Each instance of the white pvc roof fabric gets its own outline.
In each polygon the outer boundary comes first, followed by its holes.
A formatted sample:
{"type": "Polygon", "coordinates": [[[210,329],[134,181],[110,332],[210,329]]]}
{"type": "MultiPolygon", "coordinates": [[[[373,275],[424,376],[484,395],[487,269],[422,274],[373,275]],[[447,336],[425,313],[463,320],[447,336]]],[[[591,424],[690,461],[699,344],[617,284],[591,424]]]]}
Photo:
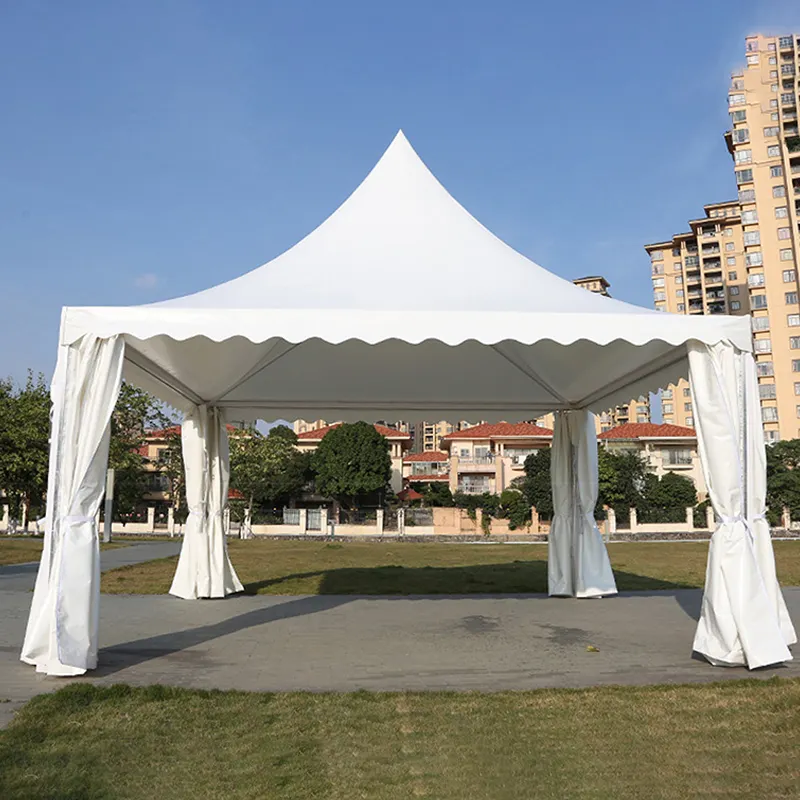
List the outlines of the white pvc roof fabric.
{"type": "Polygon", "coordinates": [[[587,407],[596,411],[655,389],[687,373],[685,343],[729,341],[742,350],[751,350],[749,317],[668,315],[588,292],[538,266],[495,237],[446,192],[400,132],[370,174],[334,214],[295,246],[268,263],[240,277],[196,294],[146,306],[64,308],[61,343],[72,343],[86,333],[126,336],[126,377],[177,406],[207,401],[228,408],[230,418],[326,417],[340,419],[459,417],[516,420],[561,408],[587,407]]]}

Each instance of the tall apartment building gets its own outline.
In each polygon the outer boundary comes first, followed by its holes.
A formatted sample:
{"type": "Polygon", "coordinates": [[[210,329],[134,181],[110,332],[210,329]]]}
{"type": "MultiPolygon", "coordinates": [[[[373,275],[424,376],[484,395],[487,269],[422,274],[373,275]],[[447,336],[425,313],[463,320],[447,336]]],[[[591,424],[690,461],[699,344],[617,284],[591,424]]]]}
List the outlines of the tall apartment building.
{"type": "MultiPolygon", "coordinates": [[[[800,60],[800,35],[770,37],[757,35],[746,38],[746,67],[732,74],[728,97],[732,128],[724,136],[733,161],[738,200],[706,207],[706,219],[690,223],[691,231],[645,247],[651,258],[656,308],[679,313],[751,313],[765,434],[767,441],[800,436],[800,311],[797,276],[800,199],[800,136],[798,132],[798,64],[800,60]]],[[[669,405],[674,408],[673,422],[691,425],[691,413],[682,419],[678,409],[685,404],[685,384],[670,388],[673,396],[663,400],[665,422],[669,405]]]]}

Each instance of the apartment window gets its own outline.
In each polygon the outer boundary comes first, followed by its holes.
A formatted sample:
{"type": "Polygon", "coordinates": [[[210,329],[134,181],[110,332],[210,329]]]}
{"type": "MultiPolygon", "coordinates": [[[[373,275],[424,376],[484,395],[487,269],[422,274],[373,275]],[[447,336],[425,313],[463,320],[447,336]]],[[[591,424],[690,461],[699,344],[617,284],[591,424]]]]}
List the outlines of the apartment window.
{"type": "Polygon", "coordinates": [[[780,157],[780,146],[776,145],[767,147],[767,154],[768,158],[773,158],[780,157]]]}
{"type": "Polygon", "coordinates": [[[753,174],[752,169],[747,169],[741,170],[735,172],[737,184],[750,183],[753,181],[753,174]]]}
{"type": "Polygon", "coordinates": [[[654,292],[654,301],[657,302],[662,302],[666,300],[666,295],[664,291],[658,291],[654,292]]]}
{"type": "Polygon", "coordinates": [[[788,206],[784,206],[780,207],[775,207],[775,217],[779,219],[788,218],[788,206]]]}
{"type": "Polygon", "coordinates": [[[770,70],[769,75],[770,79],[777,79],[779,74],[777,70],[770,70]]]}
{"type": "Polygon", "coordinates": [[[781,49],[787,49],[793,47],[793,41],[792,36],[783,36],[779,38],[778,44],[781,49]]]}
{"type": "Polygon", "coordinates": [[[769,138],[772,137],[777,137],[779,134],[779,126],[764,127],[764,136],[769,138]]]}
{"type": "Polygon", "coordinates": [[[674,281],[676,285],[682,285],[683,281],[683,276],[679,275],[678,275],[674,277],[674,281]]]}
{"type": "MultiPolygon", "coordinates": [[[[730,288],[729,286],[729,291],[730,295],[735,296],[739,295],[739,287],[737,286],[731,286],[730,288]]],[[[730,280],[730,275],[736,275],[736,273],[731,273],[729,274],[729,278],[730,280]]],[[[733,280],[737,279],[734,276],[733,280]]]]}
{"type": "MultiPolygon", "coordinates": [[[[770,57],[769,58],[769,65],[773,65],[777,64],[777,58],[776,56],[772,56],[770,57]]],[[[769,50],[773,51],[777,50],[774,44],[769,44],[768,47],[769,50]]]]}
{"type": "Polygon", "coordinates": [[[778,84],[776,83],[770,85],[771,92],[776,93],[778,92],[778,84]]]}
{"type": "Polygon", "coordinates": [[[742,212],[742,224],[750,224],[758,222],[758,217],[757,210],[753,209],[742,212]]]}
{"type": "Polygon", "coordinates": [[[755,202],[755,189],[748,189],[746,190],[740,190],[738,195],[740,204],[741,203],[755,202]]]}
{"type": "Polygon", "coordinates": [[[742,304],[738,301],[733,301],[730,303],[730,307],[732,311],[736,311],[740,310],[742,304]]]}
{"type": "Polygon", "coordinates": [[[694,427],[693,416],[687,416],[685,420],[685,424],[689,427],[694,427]]]}
{"type": "Polygon", "coordinates": [[[745,103],[745,95],[740,93],[729,95],[729,106],[744,105],[745,103]]]}
{"type": "Polygon", "coordinates": [[[683,298],[684,296],[684,290],[682,289],[678,289],[675,293],[677,298],[683,298]]]}
{"type": "Polygon", "coordinates": [[[783,166],[774,166],[770,168],[770,173],[771,177],[775,178],[779,177],[783,177],[783,166]]]}
{"type": "Polygon", "coordinates": [[[779,121],[779,113],[777,112],[772,112],[770,116],[772,121],[779,121]]]}
{"type": "Polygon", "coordinates": [[[790,349],[800,349],[800,336],[794,336],[789,338],[790,349]]]}
{"type": "Polygon", "coordinates": [[[656,287],[663,287],[665,284],[665,280],[662,276],[661,278],[654,278],[653,281],[653,286],[656,287]]]}
{"type": "Polygon", "coordinates": [[[747,283],[748,281],[748,286],[752,287],[763,286],[764,284],[764,273],[753,273],[748,276],[747,283]]]}
{"type": "Polygon", "coordinates": [[[791,229],[788,227],[778,228],[778,240],[786,240],[791,238],[791,229]]]}
{"type": "Polygon", "coordinates": [[[672,252],[673,257],[680,257],[681,253],[680,247],[673,247],[672,252]]]}
{"type": "Polygon", "coordinates": [[[800,359],[795,359],[797,360],[792,360],[792,371],[795,372],[800,372],[800,359]]]}
{"type": "Polygon", "coordinates": [[[776,399],[776,388],[774,383],[764,383],[759,385],[759,395],[760,399],[776,399]]]}
{"type": "Polygon", "coordinates": [[[753,150],[749,149],[736,150],[734,157],[735,163],[739,164],[743,164],[752,163],[752,151],[753,150]]]}
{"type": "Polygon", "coordinates": [[[778,418],[777,407],[762,407],[762,421],[767,422],[777,422],[778,418]]]}
{"type": "Polygon", "coordinates": [[[800,314],[788,314],[787,317],[787,325],[790,327],[795,327],[800,326],[800,314]]]}
{"type": "Polygon", "coordinates": [[[725,228],[723,231],[723,235],[726,237],[730,237],[734,234],[731,228],[725,228]]]}
{"type": "Polygon", "coordinates": [[[794,105],[795,101],[794,94],[790,92],[791,93],[785,93],[781,94],[781,103],[784,105],[794,105]]]}
{"type": "MultiPolygon", "coordinates": [[[[760,245],[760,231],[752,231],[744,233],[743,238],[744,245],[747,246],[760,245]]],[[[749,253],[746,257],[750,256],[755,255],[754,253],[749,253]]],[[[749,261],[747,263],[749,264],[754,263],[749,261]]],[[[760,251],[757,255],[761,256],[760,251]]],[[[756,263],[761,263],[761,260],[756,263]]]]}
{"type": "Polygon", "coordinates": [[[735,249],[735,243],[731,242],[727,242],[726,244],[725,242],[725,250],[729,252],[735,249]]]}
{"type": "Polygon", "coordinates": [[[769,104],[770,108],[776,108],[778,107],[778,103],[777,99],[771,99],[769,104]]]}
{"type": "Polygon", "coordinates": [[[662,407],[663,413],[668,414],[672,414],[673,412],[673,404],[671,403],[663,403],[662,407]]]}
{"type": "Polygon", "coordinates": [[[780,185],[778,186],[774,186],[772,192],[774,198],[782,198],[786,196],[786,189],[784,185],[780,185]]]}
{"type": "Polygon", "coordinates": [[[765,294],[760,294],[758,295],[753,295],[751,298],[751,307],[754,309],[761,309],[767,307],[767,298],[765,294]]]}
{"type": "Polygon", "coordinates": [[[759,65],[759,54],[750,54],[746,56],[747,66],[755,65],[759,65]]]}
{"type": "Polygon", "coordinates": [[[762,317],[752,317],[752,331],[761,331],[769,329],[769,317],[764,316],[762,317]]]}
{"type": "Polygon", "coordinates": [[[757,375],[760,377],[770,377],[774,375],[774,366],[772,361],[765,361],[761,362],[757,362],[756,366],[757,368],[757,375]]]}
{"type": "Polygon", "coordinates": [[[784,270],[782,273],[782,278],[784,283],[796,281],[797,276],[795,271],[797,270],[791,269],[789,270],[784,270]]]}
{"type": "Polygon", "coordinates": [[[687,256],[685,260],[686,267],[697,266],[699,265],[699,256],[687,256]]]}
{"type": "MultiPolygon", "coordinates": [[[[726,258],[726,262],[728,266],[735,266],[736,264],[736,257],[734,256],[730,256],[726,258]]],[[[734,271],[733,273],[729,273],[729,280],[731,274],[735,275],[736,274],[734,271]]],[[[735,276],[733,279],[735,280],[735,276]]]]}
{"type": "Polygon", "coordinates": [[[795,396],[800,396],[800,382],[794,382],[794,392],[795,396]]]}
{"type": "Polygon", "coordinates": [[[677,311],[680,312],[684,312],[685,310],[685,304],[683,303],[679,303],[677,306],[677,311]]]}
{"type": "Polygon", "coordinates": [[[738,144],[745,143],[749,141],[749,128],[739,128],[732,131],[732,135],[733,141],[738,144]]]}
{"type": "Polygon", "coordinates": [[[662,251],[655,251],[651,256],[651,261],[662,261],[664,257],[662,251]]]}
{"type": "Polygon", "coordinates": [[[665,449],[663,452],[663,463],[670,466],[690,466],[692,463],[692,453],[691,449],[665,449]]]}
{"type": "Polygon", "coordinates": [[[652,275],[661,275],[664,271],[664,267],[663,263],[657,263],[652,265],[652,275]]]}

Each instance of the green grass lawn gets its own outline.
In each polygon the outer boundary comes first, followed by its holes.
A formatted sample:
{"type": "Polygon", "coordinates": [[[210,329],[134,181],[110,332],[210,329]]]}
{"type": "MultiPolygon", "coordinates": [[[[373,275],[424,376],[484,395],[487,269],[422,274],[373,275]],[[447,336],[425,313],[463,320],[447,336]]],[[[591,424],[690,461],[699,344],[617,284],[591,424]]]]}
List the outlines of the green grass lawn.
{"type": "Polygon", "coordinates": [[[542,800],[555,799],[608,800],[723,797],[755,799],[797,797],[800,778],[800,679],[743,680],[709,685],[549,690],[513,693],[361,693],[348,694],[204,692],[157,686],[141,688],[76,685],[31,700],[0,735],[0,796],[5,800],[107,800],[218,800],[406,800],[419,797],[441,800],[542,800]]]}
{"type": "MultiPolygon", "coordinates": [[[[229,543],[230,557],[248,593],[271,594],[446,594],[547,592],[547,545],[479,545],[403,542],[371,542],[339,543],[299,541],[234,540],[229,543]]],[[[608,546],[619,590],[644,590],[703,587],[708,543],[671,542],[667,543],[614,543],[608,546]]],[[[167,593],[178,558],[168,558],[113,570],[102,575],[102,590],[111,593],[167,593]]],[[[779,578],[783,585],[800,585],[800,541],[774,542],[779,578]]]]}
{"type": "MultiPolygon", "coordinates": [[[[0,536],[0,566],[10,565],[36,561],[40,559],[44,538],[27,536],[0,536]]],[[[128,542],[112,542],[107,544],[100,544],[103,550],[127,546],[128,542]]]]}

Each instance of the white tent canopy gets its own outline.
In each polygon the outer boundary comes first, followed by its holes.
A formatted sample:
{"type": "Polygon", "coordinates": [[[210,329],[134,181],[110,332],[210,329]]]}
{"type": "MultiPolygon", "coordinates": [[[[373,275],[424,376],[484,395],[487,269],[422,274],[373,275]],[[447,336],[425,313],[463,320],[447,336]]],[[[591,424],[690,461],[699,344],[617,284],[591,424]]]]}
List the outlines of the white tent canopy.
{"type": "Polygon", "coordinates": [[[606,555],[590,518],[598,469],[585,440],[592,420],[586,414],[656,389],[689,374],[690,368],[703,376],[702,391],[695,394],[695,415],[729,420],[726,464],[715,457],[713,440],[706,439],[701,453],[723,539],[738,546],[713,548],[708,575],[720,575],[704,605],[705,623],[700,651],[715,663],[759,665],[787,660],[794,635],[775,577],[770,536],[755,522],[763,501],[747,499],[753,469],[763,469],[763,435],[745,401],[744,378],[756,380],[748,317],[667,315],[589,293],[537,266],[492,235],[444,190],[400,132],[368,177],[329,219],[287,252],[246,275],[197,294],[153,305],[121,308],[66,308],[62,317],[58,365],[53,383],[54,415],[45,546],[22,658],[48,674],[75,674],[94,667],[97,659],[97,539],[92,520],[104,493],[97,466],[104,460],[110,411],[121,375],[184,411],[192,422],[184,428],[184,454],[192,500],[179,573],[171,591],[181,597],[223,596],[241,587],[225,550],[220,521],[228,483],[225,418],[332,417],[338,419],[462,417],[514,420],[550,411],[584,413],[556,426],[553,471],[564,478],[559,488],[564,521],[558,568],[572,586],[594,585],[593,594],[614,592],[606,555]],[[728,580],[735,573],[746,577],[747,596],[728,580]],[[730,469],[730,452],[740,452],[742,470],[730,469]],[[86,404],[96,394],[104,403],[86,404]]]}

